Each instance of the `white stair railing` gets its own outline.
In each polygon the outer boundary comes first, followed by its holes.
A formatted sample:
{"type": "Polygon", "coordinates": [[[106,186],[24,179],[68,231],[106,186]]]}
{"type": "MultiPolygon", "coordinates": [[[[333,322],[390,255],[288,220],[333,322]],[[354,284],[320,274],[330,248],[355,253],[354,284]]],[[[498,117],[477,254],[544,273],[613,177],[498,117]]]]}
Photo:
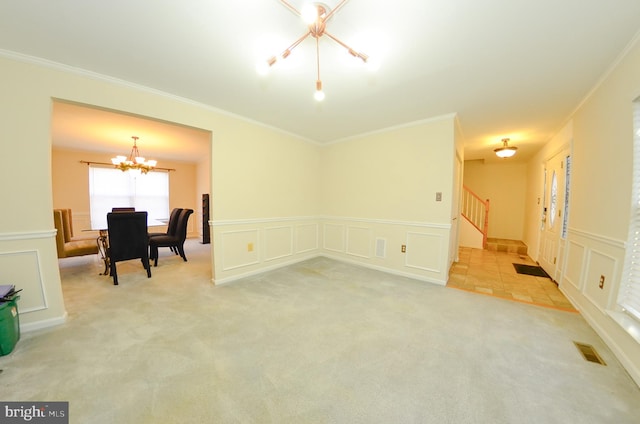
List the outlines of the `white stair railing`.
{"type": "Polygon", "coordinates": [[[487,247],[488,222],[489,214],[489,207],[490,203],[489,199],[483,200],[476,194],[467,187],[463,185],[462,215],[477,229],[483,234],[483,248],[487,247]]]}

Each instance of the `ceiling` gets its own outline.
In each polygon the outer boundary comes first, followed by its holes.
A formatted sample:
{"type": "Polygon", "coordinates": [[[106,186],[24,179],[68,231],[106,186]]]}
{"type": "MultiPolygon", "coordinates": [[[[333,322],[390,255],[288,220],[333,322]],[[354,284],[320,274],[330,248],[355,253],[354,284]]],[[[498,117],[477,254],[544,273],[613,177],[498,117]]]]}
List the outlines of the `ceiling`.
{"type": "MultiPolygon", "coordinates": [[[[116,155],[128,156],[133,145],[133,136],[139,137],[137,144],[140,154],[148,159],[169,159],[173,161],[194,162],[207,161],[211,143],[211,133],[208,131],[134,115],[61,101],[54,101],[52,116],[52,143],[56,148],[61,148],[109,153],[103,159],[107,162],[116,155]]],[[[157,167],[164,167],[160,160],[157,167]]]]}
{"type": "MultiPolygon", "coordinates": [[[[315,40],[311,37],[299,45],[287,60],[277,64],[267,76],[258,76],[255,63],[283,50],[306,32],[306,26],[278,0],[153,0],[115,0],[96,2],[81,0],[24,0],[0,2],[0,48],[6,55],[23,54],[113,77],[196,101],[324,144],[357,135],[457,112],[465,140],[465,159],[496,160],[492,150],[500,146],[500,139],[508,136],[519,149],[513,160],[526,160],[556,133],[640,30],[640,1],[636,0],[395,0],[349,0],[329,21],[327,30],[351,46],[377,59],[381,68],[371,73],[340,46],[325,36],[320,38],[320,73],[327,99],[319,103],[312,99],[316,81],[315,40]]],[[[140,150],[155,153],[152,141],[129,129],[119,134],[130,147],[132,134],[140,136],[140,150]]],[[[324,0],[329,9],[335,7],[339,0],[324,0]]],[[[289,0],[299,10],[303,0],[289,0]]],[[[66,141],[53,133],[54,144],[66,141]]]]}

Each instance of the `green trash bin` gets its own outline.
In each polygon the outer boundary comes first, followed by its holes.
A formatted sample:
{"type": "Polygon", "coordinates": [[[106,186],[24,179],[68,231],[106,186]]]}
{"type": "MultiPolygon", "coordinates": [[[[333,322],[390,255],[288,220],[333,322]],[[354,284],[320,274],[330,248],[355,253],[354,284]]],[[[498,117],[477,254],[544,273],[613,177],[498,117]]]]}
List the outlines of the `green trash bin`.
{"type": "Polygon", "coordinates": [[[19,317],[17,303],[20,297],[14,286],[0,285],[0,356],[7,355],[12,352],[17,342],[20,338],[19,317]]]}

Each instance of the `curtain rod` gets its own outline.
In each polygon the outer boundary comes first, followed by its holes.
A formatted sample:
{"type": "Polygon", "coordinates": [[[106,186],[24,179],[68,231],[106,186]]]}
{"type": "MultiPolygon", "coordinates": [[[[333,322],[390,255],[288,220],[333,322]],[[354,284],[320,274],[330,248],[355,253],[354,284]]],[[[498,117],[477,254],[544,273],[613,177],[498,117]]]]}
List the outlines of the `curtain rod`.
{"type": "MultiPolygon", "coordinates": [[[[80,163],[84,163],[88,165],[94,164],[101,165],[107,165],[112,167],[115,166],[111,163],[99,162],[92,161],[88,161],[80,160],[80,163]]],[[[165,168],[159,167],[155,167],[152,169],[158,170],[162,170],[170,172],[171,171],[176,171],[176,169],[172,168],[165,168]]]]}

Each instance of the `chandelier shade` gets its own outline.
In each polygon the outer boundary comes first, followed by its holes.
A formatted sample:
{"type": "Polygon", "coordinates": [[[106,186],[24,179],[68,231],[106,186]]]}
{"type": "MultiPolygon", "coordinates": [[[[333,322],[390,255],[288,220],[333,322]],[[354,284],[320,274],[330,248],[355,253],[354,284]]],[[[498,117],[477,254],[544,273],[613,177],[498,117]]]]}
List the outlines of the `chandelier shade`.
{"type": "Polygon", "coordinates": [[[502,140],[503,146],[494,150],[495,153],[498,157],[503,158],[507,158],[511,157],[516,154],[517,148],[517,147],[512,146],[508,146],[509,138],[503,138],[502,140]]]}
{"type": "Polygon", "coordinates": [[[131,136],[134,141],[132,149],[128,157],[119,155],[111,159],[112,164],[118,169],[122,170],[123,172],[128,171],[138,172],[145,174],[157,166],[157,160],[147,160],[143,157],[141,155],[137,146],[137,140],[140,138],[136,136],[131,136]]]}

